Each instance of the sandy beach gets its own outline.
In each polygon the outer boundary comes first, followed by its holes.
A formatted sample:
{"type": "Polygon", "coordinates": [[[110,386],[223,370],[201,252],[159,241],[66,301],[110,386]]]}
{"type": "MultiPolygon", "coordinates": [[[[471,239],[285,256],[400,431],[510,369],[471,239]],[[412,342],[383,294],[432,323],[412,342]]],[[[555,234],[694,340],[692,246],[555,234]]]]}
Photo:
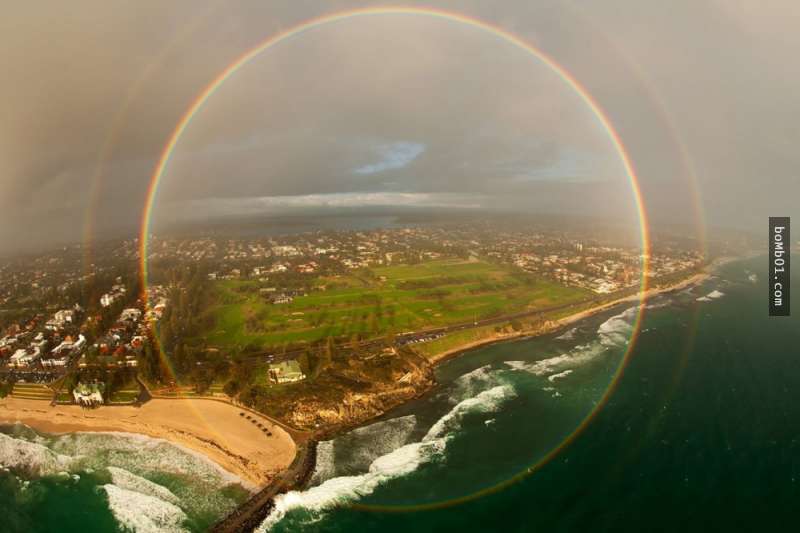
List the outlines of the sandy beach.
{"type": "MultiPolygon", "coordinates": [[[[243,410],[227,403],[208,399],[152,399],[141,407],[117,406],[88,410],[69,405],[52,406],[46,401],[11,398],[0,399],[0,423],[23,423],[43,432],[56,434],[86,431],[112,431],[143,434],[155,438],[160,438],[202,454],[242,480],[252,489],[263,486],[289,467],[296,454],[296,446],[291,436],[272,421],[251,411],[244,411],[271,430],[272,436],[267,436],[253,423],[240,414],[243,410]]],[[[642,295],[634,294],[550,322],[540,330],[495,335],[464,344],[435,356],[430,362],[437,364],[471,349],[493,343],[540,335],[548,333],[625,302],[638,302],[642,295]]],[[[645,300],[658,294],[682,289],[702,282],[710,276],[706,270],[671,286],[647,290],[645,300]]]]}
{"type": "Polygon", "coordinates": [[[289,434],[266,418],[247,412],[250,416],[270,429],[272,435],[268,436],[251,421],[240,415],[242,410],[232,405],[214,400],[194,399],[169,400],[153,399],[141,407],[125,406],[102,407],[90,410],[70,405],[52,406],[46,401],[11,398],[0,399],[0,423],[20,422],[43,432],[57,434],[87,431],[106,431],[136,433],[163,439],[203,455],[239,478],[252,490],[264,485],[289,466],[296,454],[295,444],[289,434]]]}

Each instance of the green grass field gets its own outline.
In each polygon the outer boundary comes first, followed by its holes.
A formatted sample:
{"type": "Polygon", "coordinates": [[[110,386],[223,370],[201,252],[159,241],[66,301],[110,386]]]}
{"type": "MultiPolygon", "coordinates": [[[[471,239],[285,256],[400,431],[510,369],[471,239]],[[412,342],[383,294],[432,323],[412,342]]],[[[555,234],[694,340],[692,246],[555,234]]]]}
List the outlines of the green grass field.
{"type": "Polygon", "coordinates": [[[269,347],[317,341],[328,337],[349,338],[355,334],[364,339],[494,317],[531,309],[547,307],[580,300],[587,295],[584,291],[535,278],[509,267],[478,261],[440,260],[420,264],[383,267],[339,277],[317,278],[316,285],[319,289],[286,304],[272,304],[258,290],[264,286],[252,281],[223,281],[215,283],[215,304],[207,311],[214,314],[215,327],[203,339],[210,345],[228,349],[250,345],[269,347]]]}

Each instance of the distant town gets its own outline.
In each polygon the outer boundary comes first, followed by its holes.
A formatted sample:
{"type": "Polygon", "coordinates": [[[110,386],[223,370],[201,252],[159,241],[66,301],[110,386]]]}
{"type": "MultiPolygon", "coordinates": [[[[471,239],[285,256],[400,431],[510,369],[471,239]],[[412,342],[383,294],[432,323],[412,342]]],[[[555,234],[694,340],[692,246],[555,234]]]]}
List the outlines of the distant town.
{"type": "MultiPolygon", "coordinates": [[[[226,395],[258,406],[259,391],[319,377],[339,358],[396,355],[406,349],[430,358],[439,349],[451,348],[465,329],[485,329],[491,336],[535,326],[533,321],[519,325],[530,315],[541,321],[559,308],[574,309],[636,292],[641,284],[642,252],[637,246],[615,244],[575,232],[464,223],[438,226],[413,226],[363,231],[321,231],[259,238],[187,237],[151,237],[148,244],[149,286],[143,287],[139,269],[141,243],[134,239],[107,243],[90,248],[74,244],[49,253],[15,259],[0,266],[0,377],[5,392],[85,405],[139,402],[144,393],[226,395]],[[243,377],[242,361],[255,354],[262,355],[263,379],[243,377]]],[[[701,250],[666,240],[655,242],[647,275],[654,280],[677,280],[701,269],[707,260],[701,250]]]]}

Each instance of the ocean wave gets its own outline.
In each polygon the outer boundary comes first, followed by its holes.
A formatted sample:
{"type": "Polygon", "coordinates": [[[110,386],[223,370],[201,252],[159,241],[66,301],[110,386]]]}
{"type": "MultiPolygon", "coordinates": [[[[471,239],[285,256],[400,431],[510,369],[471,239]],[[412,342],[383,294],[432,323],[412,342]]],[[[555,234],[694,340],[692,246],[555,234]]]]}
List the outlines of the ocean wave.
{"type": "Polygon", "coordinates": [[[696,298],[696,301],[706,302],[723,297],[726,294],[718,290],[713,290],[704,296],[696,298]]]}
{"type": "Polygon", "coordinates": [[[69,469],[73,459],[66,455],[58,453],[41,444],[11,437],[0,432],[0,465],[11,470],[21,470],[37,476],[53,475],[69,469]]]}
{"type": "MultiPolygon", "coordinates": [[[[355,440],[359,451],[350,454],[354,468],[366,468],[377,458],[386,454],[406,444],[416,426],[417,421],[415,415],[403,416],[375,423],[355,429],[349,433],[348,437],[355,440]]],[[[338,445],[342,441],[336,441],[338,445]]]]}
{"type": "Polygon", "coordinates": [[[0,432],[0,465],[9,467],[28,478],[46,476],[59,476],[65,482],[76,482],[80,479],[78,474],[99,471],[109,471],[113,485],[121,489],[156,498],[181,508],[191,516],[220,516],[235,507],[239,498],[246,498],[245,490],[238,487],[240,480],[200,454],[175,445],[164,440],[128,433],[78,433],[53,436],[43,436],[23,428],[11,428],[13,436],[0,432]],[[155,477],[171,484],[168,488],[150,481],[155,477]],[[224,487],[231,487],[233,491],[220,491],[224,487]]]}
{"type": "Polygon", "coordinates": [[[597,328],[597,339],[589,343],[577,345],[567,352],[553,357],[532,362],[520,361],[506,361],[505,365],[515,370],[524,371],[540,376],[557,375],[581,366],[607,352],[608,349],[621,347],[627,344],[633,331],[632,323],[635,318],[638,307],[633,306],[618,314],[610,317],[597,328]]]}
{"type": "MultiPolygon", "coordinates": [[[[417,470],[420,466],[437,458],[444,452],[452,432],[457,429],[464,414],[478,412],[483,413],[496,412],[506,400],[516,395],[512,385],[499,385],[483,391],[473,397],[462,400],[432,426],[420,442],[409,443],[374,459],[364,474],[334,477],[304,491],[292,491],[275,497],[275,506],[272,512],[256,531],[265,532],[283,519],[290,511],[303,509],[308,514],[307,521],[315,521],[326,510],[371,494],[383,483],[409,474],[417,470]]],[[[461,383],[465,383],[479,376],[487,377],[486,370],[477,369],[481,372],[470,372],[471,376],[461,383]]],[[[324,454],[330,453],[329,446],[325,445],[324,454]]]]}
{"type": "Polygon", "coordinates": [[[186,530],[181,525],[186,521],[187,517],[183,510],[172,503],[162,500],[157,497],[122,488],[112,484],[107,484],[102,486],[107,495],[109,508],[117,521],[124,527],[137,533],[182,532],[186,530]]]}
{"type": "Polygon", "coordinates": [[[110,466],[106,468],[111,475],[113,484],[120,488],[146,495],[155,497],[161,500],[177,505],[180,503],[179,498],[167,488],[162,486],[147,479],[120,468],[110,466]]]}
{"type": "Polygon", "coordinates": [[[312,486],[318,485],[327,480],[335,476],[336,469],[334,443],[333,439],[326,441],[320,441],[317,445],[315,468],[309,483],[312,486]]]}
{"type": "Polygon", "coordinates": [[[556,340],[572,340],[577,332],[577,328],[572,328],[556,338],[556,340]]]}
{"type": "Polygon", "coordinates": [[[484,365],[461,376],[453,381],[449,398],[450,402],[455,404],[466,398],[474,397],[474,396],[487,388],[501,384],[501,380],[497,372],[491,369],[491,365],[484,365]]]}
{"type": "Polygon", "coordinates": [[[347,475],[367,470],[374,460],[408,443],[417,423],[416,415],[408,415],[378,422],[357,428],[337,438],[328,445],[323,445],[322,456],[322,463],[318,458],[319,468],[315,469],[314,484],[318,484],[332,477],[347,475]]]}
{"type": "Polygon", "coordinates": [[[555,381],[556,380],[561,379],[567,376],[573,372],[573,370],[569,369],[562,372],[555,374],[551,375],[547,378],[551,383],[555,381]]]}
{"type": "Polygon", "coordinates": [[[474,397],[463,400],[441,418],[432,426],[424,437],[423,442],[431,441],[435,439],[446,435],[457,429],[461,420],[465,414],[478,412],[483,413],[495,412],[505,401],[515,396],[516,393],[513,387],[509,385],[499,385],[480,393],[474,397]]]}
{"type": "Polygon", "coordinates": [[[441,453],[445,447],[444,439],[437,439],[432,441],[411,443],[378,458],[370,466],[368,472],[360,475],[335,477],[305,491],[291,491],[276,497],[274,509],[264,522],[255,530],[259,532],[267,531],[284,517],[289,512],[296,509],[302,509],[311,514],[311,520],[315,520],[322,511],[370,494],[380,485],[392,479],[406,475],[418,469],[420,465],[430,460],[441,453]]]}
{"type": "Polygon", "coordinates": [[[101,469],[111,465],[138,474],[145,471],[154,471],[180,475],[187,475],[213,486],[236,484],[248,487],[241,478],[229,472],[200,453],[168,441],[139,434],[120,432],[79,432],[55,437],[50,447],[56,452],[75,457],[81,468],[101,469]]]}
{"type": "Polygon", "coordinates": [[[191,515],[223,515],[237,504],[230,494],[219,490],[224,487],[241,487],[252,492],[253,487],[198,452],[164,440],[143,435],[118,432],[101,433],[79,433],[57,437],[52,448],[70,452],[77,456],[73,469],[85,470],[90,469],[101,470],[113,467],[125,470],[137,476],[148,478],[153,475],[175,479],[177,481],[169,486],[181,503],[181,508],[191,515]]]}
{"type": "Polygon", "coordinates": [[[612,316],[599,326],[598,332],[600,343],[608,347],[624,345],[628,340],[633,329],[632,323],[636,316],[638,307],[634,306],[629,308],[617,315],[612,316]]]}
{"type": "Polygon", "coordinates": [[[573,369],[586,363],[606,352],[607,348],[599,340],[591,343],[577,346],[568,352],[554,357],[533,362],[517,361],[505,361],[506,365],[516,370],[528,372],[538,376],[545,376],[562,372],[568,369],[573,369]]]}

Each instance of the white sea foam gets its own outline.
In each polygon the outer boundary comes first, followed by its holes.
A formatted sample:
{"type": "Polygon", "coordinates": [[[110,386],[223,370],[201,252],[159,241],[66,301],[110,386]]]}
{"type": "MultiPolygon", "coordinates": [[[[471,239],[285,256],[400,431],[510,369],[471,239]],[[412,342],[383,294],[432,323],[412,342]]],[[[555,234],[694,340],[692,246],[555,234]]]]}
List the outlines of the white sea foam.
{"type": "Polygon", "coordinates": [[[509,361],[505,362],[506,365],[516,370],[526,371],[539,376],[544,376],[580,366],[602,354],[608,349],[598,341],[591,343],[577,346],[568,352],[557,356],[542,360],[533,362],[515,361],[509,361]]]}
{"type": "Polygon", "coordinates": [[[185,530],[182,526],[187,517],[181,509],[173,504],[153,496],[122,488],[112,484],[107,484],[102,487],[107,494],[109,507],[116,520],[124,527],[137,533],[181,532],[185,530]]]}
{"type": "Polygon", "coordinates": [[[496,371],[492,370],[490,365],[485,365],[465,374],[453,381],[452,392],[449,398],[452,403],[457,403],[466,398],[473,397],[480,392],[500,383],[500,379],[496,371]]]}
{"type": "MultiPolygon", "coordinates": [[[[456,428],[465,414],[469,412],[477,412],[488,413],[497,411],[506,400],[516,395],[511,385],[500,385],[481,392],[474,397],[462,400],[432,426],[422,441],[406,444],[375,459],[370,465],[366,473],[358,475],[333,477],[305,491],[292,491],[275,497],[275,507],[269,516],[256,530],[260,532],[267,531],[285,517],[288,512],[298,509],[302,509],[311,514],[311,520],[317,519],[325,510],[370,494],[380,485],[390,480],[410,474],[416,470],[423,464],[441,456],[446,447],[450,432],[456,428]]],[[[485,371],[478,373],[472,373],[472,379],[479,375],[484,375],[485,371]]]]}
{"type": "Polygon", "coordinates": [[[416,415],[408,415],[374,423],[353,430],[343,439],[335,441],[337,446],[341,442],[351,449],[349,465],[356,469],[363,469],[368,467],[375,459],[401,447],[407,443],[416,425],[416,415]],[[349,446],[351,440],[355,446],[349,446]]]}
{"type": "Polygon", "coordinates": [[[509,367],[515,370],[526,371],[530,369],[531,363],[523,361],[505,361],[504,364],[509,367]]]}
{"type": "Polygon", "coordinates": [[[556,374],[551,375],[547,378],[551,383],[555,381],[556,380],[561,379],[567,376],[573,372],[573,370],[569,369],[556,374]]]}
{"type": "Polygon", "coordinates": [[[704,296],[696,298],[696,301],[706,302],[723,297],[726,294],[718,290],[714,290],[704,296]]]}
{"type": "Polygon", "coordinates": [[[440,437],[442,437],[458,428],[462,419],[465,414],[477,412],[484,413],[489,413],[497,411],[504,402],[516,395],[514,388],[509,385],[499,385],[480,393],[474,397],[463,400],[459,403],[431,427],[423,439],[423,442],[431,441],[440,437]]]}
{"type": "Polygon", "coordinates": [[[758,276],[754,273],[753,273],[749,275],[748,278],[750,282],[755,283],[758,281],[758,276]]]}
{"type": "Polygon", "coordinates": [[[567,370],[571,370],[585,364],[603,354],[610,348],[621,347],[627,343],[633,330],[632,322],[636,316],[637,306],[629,308],[622,312],[609,318],[598,327],[596,339],[588,343],[575,346],[568,352],[549,358],[533,362],[517,361],[505,361],[506,365],[513,369],[532,373],[539,376],[544,376],[562,373],[567,370]]]}
{"type": "Polygon", "coordinates": [[[302,508],[313,515],[317,515],[322,511],[370,494],[380,485],[387,481],[413,472],[422,464],[442,452],[445,447],[445,439],[436,439],[428,442],[411,443],[377,459],[370,466],[368,472],[360,475],[335,477],[305,491],[292,491],[275,497],[275,506],[269,517],[255,530],[260,532],[267,531],[284,517],[290,510],[302,508]]]}
{"type": "Polygon", "coordinates": [[[74,483],[80,480],[79,473],[106,470],[110,473],[115,487],[156,498],[172,505],[180,504],[182,509],[192,515],[221,515],[236,506],[235,495],[218,490],[240,480],[203,456],[162,440],[134,434],[120,433],[78,433],[55,436],[43,436],[15,428],[13,436],[0,433],[0,464],[24,473],[25,477],[58,475],[66,481],[74,483]],[[180,480],[173,492],[146,479],[156,473],[180,480]]]}
{"type": "Polygon", "coordinates": [[[636,315],[637,307],[630,307],[621,313],[611,317],[598,327],[598,332],[600,341],[603,345],[608,347],[615,346],[620,346],[627,343],[633,328],[632,323],[636,315]]]}
{"type": "Polygon", "coordinates": [[[252,491],[253,487],[201,454],[185,447],[160,439],[139,434],[120,432],[78,432],[57,437],[52,444],[52,449],[59,453],[75,457],[83,469],[88,468],[100,469],[109,466],[119,467],[131,472],[154,471],[183,475],[187,474],[208,484],[218,486],[238,483],[252,491]]]}
{"type": "Polygon", "coordinates": [[[310,481],[311,486],[317,485],[335,476],[335,452],[333,439],[326,441],[320,441],[317,446],[315,469],[310,481]]]}
{"type": "Polygon", "coordinates": [[[57,453],[41,444],[11,437],[0,432],[0,465],[7,468],[16,470],[20,469],[35,475],[52,475],[68,469],[73,459],[69,456],[57,453]]]}
{"type": "Polygon", "coordinates": [[[401,447],[409,442],[417,422],[415,415],[408,415],[378,422],[355,429],[331,441],[319,443],[317,454],[317,464],[310,485],[317,485],[333,477],[349,475],[355,472],[366,471],[375,459],[401,447]]]}
{"type": "Polygon", "coordinates": [[[577,332],[577,328],[572,328],[567,331],[555,339],[558,340],[572,340],[577,332]]]}
{"type": "Polygon", "coordinates": [[[180,503],[179,498],[167,488],[157,484],[147,479],[120,468],[109,466],[107,469],[111,475],[113,484],[120,488],[155,497],[161,500],[177,505],[180,503]]]}

